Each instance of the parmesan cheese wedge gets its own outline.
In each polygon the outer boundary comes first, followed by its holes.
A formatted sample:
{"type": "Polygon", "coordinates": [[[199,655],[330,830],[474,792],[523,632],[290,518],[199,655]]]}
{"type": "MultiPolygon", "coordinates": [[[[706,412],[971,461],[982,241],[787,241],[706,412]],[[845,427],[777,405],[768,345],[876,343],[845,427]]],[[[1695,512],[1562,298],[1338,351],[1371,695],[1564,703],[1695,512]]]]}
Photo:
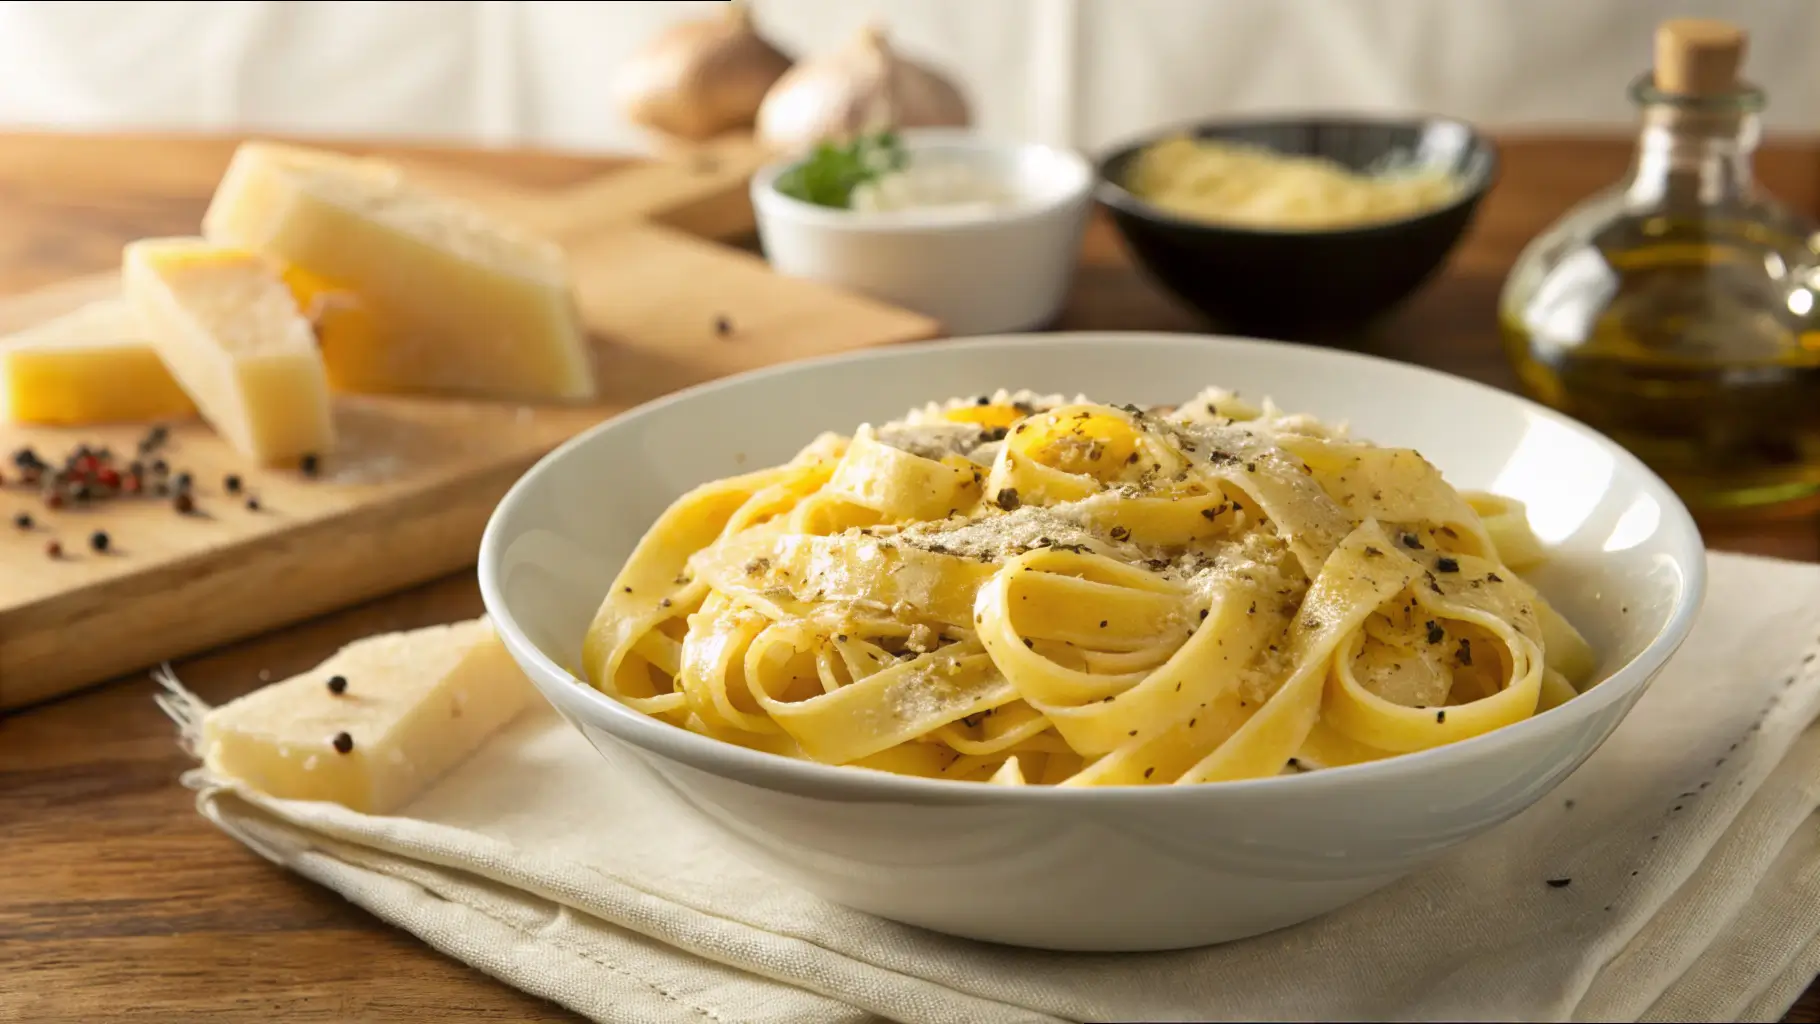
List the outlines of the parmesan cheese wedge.
{"type": "Polygon", "coordinates": [[[250,252],[220,248],[197,238],[146,239],[127,245],[123,259],[124,293],[165,366],[215,429],[242,453],[269,465],[332,449],[334,436],[326,374],[310,324],[300,313],[291,292],[270,262],[250,252]]]}
{"type": "Polygon", "coordinates": [[[468,206],[412,186],[402,177],[344,157],[300,158],[294,150],[242,149],[216,192],[203,222],[204,235],[219,243],[252,250],[306,272],[349,294],[370,313],[371,330],[323,333],[323,353],[333,387],[360,392],[424,392],[529,400],[590,398],[595,392],[593,370],[561,248],[513,229],[468,206]]]}
{"type": "Polygon", "coordinates": [[[282,201],[282,186],[275,173],[282,170],[321,170],[370,179],[383,185],[402,181],[402,171],[387,161],[298,146],[262,141],[248,141],[237,147],[217,187],[214,201],[204,214],[204,235],[240,233],[253,227],[240,222],[245,216],[257,217],[258,211],[282,201]]]}
{"type": "Polygon", "coordinates": [[[351,644],[312,670],[254,691],[206,713],[201,724],[200,752],[208,769],[278,798],[335,802],[362,813],[385,814],[401,807],[465,758],[524,709],[533,691],[485,619],[371,637],[351,644]],[[335,676],[346,683],[338,694],[329,684],[335,676]]]}
{"type": "Polygon", "coordinates": [[[68,426],[192,417],[197,412],[194,405],[167,370],[124,301],[119,299],[104,299],[0,340],[0,398],[6,417],[14,422],[68,426]]]}

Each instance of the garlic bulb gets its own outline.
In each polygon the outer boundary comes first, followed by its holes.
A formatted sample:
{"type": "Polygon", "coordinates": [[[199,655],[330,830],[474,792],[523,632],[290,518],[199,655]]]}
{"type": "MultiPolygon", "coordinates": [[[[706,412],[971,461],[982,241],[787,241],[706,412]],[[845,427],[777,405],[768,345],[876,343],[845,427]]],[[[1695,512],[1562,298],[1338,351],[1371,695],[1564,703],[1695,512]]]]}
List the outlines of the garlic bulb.
{"type": "Polygon", "coordinates": [[[971,120],[966,100],[955,86],[931,69],[894,54],[878,26],[868,25],[848,46],[827,55],[799,63],[773,85],[759,110],[757,124],[759,141],[773,148],[789,152],[805,150],[824,140],[846,138],[880,129],[946,126],[966,127],[971,120]]]}
{"type": "Polygon", "coordinates": [[[790,69],[790,58],[757,33],[745,3],[734,0],[723,15],[671,25],[626,63],[616,75],[613,88],[618,107],[631,122],[687,139],[704,139],[732,129],[751,126],[766,92],[790,69]]]}

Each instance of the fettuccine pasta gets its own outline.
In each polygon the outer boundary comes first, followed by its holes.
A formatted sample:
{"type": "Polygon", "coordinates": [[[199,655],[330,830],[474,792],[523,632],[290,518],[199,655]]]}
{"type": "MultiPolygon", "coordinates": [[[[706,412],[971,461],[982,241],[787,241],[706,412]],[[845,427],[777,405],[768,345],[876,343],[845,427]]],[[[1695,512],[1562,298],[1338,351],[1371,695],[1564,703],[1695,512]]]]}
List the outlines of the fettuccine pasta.
{"type": "Polygon", "coordinates": [[[1280,153],[1254,146],[1209,139],[1175,137],[1155,143],[1138,154],[1127,173],[1124,185],[1135,195],[1171,213],[1193,220],[1258,228],[1325,229],[1359,226],[1405,218],[1450,203],[1462,193],[1462,183],[1441,167],[1417,167],[1374,173],[1358,173],[1330,159],[1280,153]]]}
{"type": "Polygon", "coordinates": [[[1314,421],[1211,388],[1183,406],[1149,409],[1008,392],[928,406],[892,423],[817,439],[787,464],[705,484],[678,499],[647,532],[608,592],[583,644],[587,681],[635,710],[714,739],[788,757],[903,774],[1004,785],[1166,785],[1253,778],[1373,761],[1478,736],[1573,698],[1595,669],[1593,650],[1515,570],[1542,557],[1518,502],[1456,491],[1416,451],[1365,444],[1314,421]]]}

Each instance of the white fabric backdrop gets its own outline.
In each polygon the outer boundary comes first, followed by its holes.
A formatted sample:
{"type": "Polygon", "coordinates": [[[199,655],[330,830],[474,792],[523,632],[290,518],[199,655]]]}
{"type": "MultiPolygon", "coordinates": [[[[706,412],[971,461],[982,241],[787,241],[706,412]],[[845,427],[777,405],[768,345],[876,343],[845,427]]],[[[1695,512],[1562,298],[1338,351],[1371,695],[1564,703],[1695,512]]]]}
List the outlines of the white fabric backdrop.
{"type": "MultiPolygon", "coordinates": [[[[752,0],[757,16],[781,43],[797,51],[827,49],[872,17],[882,18],[905,50],[940,62],[967,84],[985,130],[1096,147],[1157,123],[1222,112],[1328,108],[1443,111],[1507,129],[1629,124],[1625,85],[1648,62],[1652,24],[1671,14],[1723,14],[1754,32],[1749,73],[1772,93],[1771,128],[1820,131],[1820,3],[1804,0],[752,0]]],[[[82,129],[236,129],[334,135],[424,137],[595,150],[635,148],[640,138],[609,107],[607,84],[617,64],[662,23],[716,7],[711,0],[612,2],[192,0],[188,2],[21,2],[0,2],[0,126],[82,129]]]]}

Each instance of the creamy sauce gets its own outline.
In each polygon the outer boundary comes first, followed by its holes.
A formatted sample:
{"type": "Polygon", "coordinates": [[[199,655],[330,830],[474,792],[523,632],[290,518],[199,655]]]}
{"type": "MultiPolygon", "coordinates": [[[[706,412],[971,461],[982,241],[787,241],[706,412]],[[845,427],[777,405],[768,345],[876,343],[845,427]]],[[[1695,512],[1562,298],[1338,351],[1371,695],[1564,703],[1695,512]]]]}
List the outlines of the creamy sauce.
{"type": "Polygon", "coordinates": [[[949,214],[983,215],[1016,202],[1017,194],[998,178],[961,163],[937,160],[921,161],[913,159],[909,166],[855,187],[851,197],[851,209],[857,212],[872,213],[938,209],[949,214]]]}

